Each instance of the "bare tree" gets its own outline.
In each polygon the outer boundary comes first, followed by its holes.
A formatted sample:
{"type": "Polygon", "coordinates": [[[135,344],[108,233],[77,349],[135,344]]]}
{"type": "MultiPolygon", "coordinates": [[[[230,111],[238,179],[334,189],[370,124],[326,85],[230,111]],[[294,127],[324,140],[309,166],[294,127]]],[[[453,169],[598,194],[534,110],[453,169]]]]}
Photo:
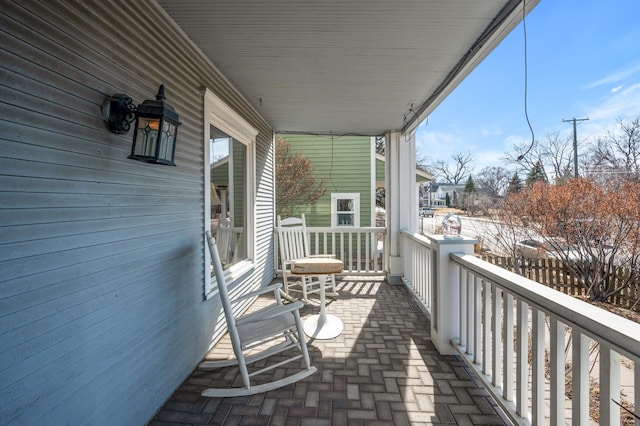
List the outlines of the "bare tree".
{"type": "Polygon", "coordinates": [[[561,138],[559,132],[546,135],[541,147],[542,158],[547,169],[547,176],[559,183],[565,182],[572,177],[573,163],[573,143],[570,137],[561,138]]]}
{"type": "Polygon", "coordinates": [[[375,141],[375,149],[376,153],[384,156],[385,155],[386,143],[385,136],[376,136],[375,141]]]}
{"type": "Polygon", "coordinates": [[[571,137],[561,137],[558,131],[555,133],[547,134],[544,139],[537,139],[532,142],[524,142],[514,145],[512,152],[506,152],[503,158],[508,164],[516,165],[521,173],[525,176],[542,165],[544,174],[549,177],[552,182],[557,182],[562,183],[572,176],[571,172],[573,169],[573,146],[571,137]]]}
{"type": "Polygon", "coordinates": [[[512,150],[504,153],[503,160],[506,164],[516,166],[520,175],[526,175],[534,168],[535,164],[543,158],[543,152],[544,150],[540,141],[536,139],[532,141],[524,141],[520,143],[514,144],[512,150]]]}
{"type": "Polygon", "coordinates": [[[283,138],[279,138],[276,142],[276,153],[275,157],[276,165],[275,171],[276,177],[276,208],[277,214],[281,214],[287,216],[291,215],[296,208],[301,208],[313,203],[327,191],[324,186],[326,179],[324,176],[318,180],[314,174],[315,170],[309,158],[301,154],[295,154],[290,152],[291,145],[283,138]]]}
{"type": "Polygon", "coordinates": [[[487,166],[480,170],[475,179],[475,181],[480,187],[492,189],[497,195],[504,195],[511,176],[511,174],[505,167],[499,166],[487,166]]]}
{"type": "Polygon", "coordinates": [[[455,184],[461,184],[470,175],[473,170],[473,164],[475,159],[469,151],[465,153],[457,153],[452,156],[453,163],[446,162],[443,160],[439,160],[429,165],[429,168],[438,181],[455,184]]]}
{"type": "Polygon", "coordinates": [[[612,175],[616,175],[628,179],[640,179],[640,117],[630,121],[625,121],[620,118],[616,121],[618,125],[616,129],[607,131],[606,136],[598,138],[592,147],[589,159],[590,167],[587,168],[590,175],[606,180],[612,175]]]}
{"type": "Polygon", "coordinates": [[[427,156],[420,152],[416,152],[416,168],[418,169],[426,172],[431,173],[431,171],[429,167],[429,160],[427,156]]]}

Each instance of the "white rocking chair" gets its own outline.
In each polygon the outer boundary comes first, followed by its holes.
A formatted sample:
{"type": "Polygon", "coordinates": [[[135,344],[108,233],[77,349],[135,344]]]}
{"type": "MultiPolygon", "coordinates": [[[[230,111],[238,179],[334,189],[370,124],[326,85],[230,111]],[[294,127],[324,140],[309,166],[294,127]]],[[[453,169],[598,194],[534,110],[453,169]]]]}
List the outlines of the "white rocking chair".
{"type": "Polygon", "coordinates": [[[218,288],[235,356],[234,360],[216,361],[203,361],[198,368],[207,370],[238,365],[244,385],[242,388],[211,388],[203,390],[201,395],[207,397],[233,397],[251,395],[276,389],[296,382],[309,376],[318,370],[311,365],[299,311],[303,305],[302,301],[285,305],[281,303],[280,292],[281,284],[274,284],[246,295],[236,301],[253,297],[270,292],[274,293],[276,303],[240,317],[236,317],[233,312],[218,251],[213,237],[207,231],[207,239],[211,255],[218,288]],[[304,362],[304,369],[281,379],[253,386],[250,378],[302,358],[304,362]],[[290,358],[251,372],[248,371],[248,365],[276,354],[283,353],[291,349],[298,349],[299,353],[294,352],[290,358]],[[256,348],[265,344],[266,348],[258,353],[256,348]],[[245,352],[253,349],[252,355],[245,355],[245,352]]]}
{"type": "MultiPolygon", "coordinates": [[[[300,286],[302,293],[302,299],[305,303],[309,302],[308,295],[321,292],[320,286],[325,280],[318,278],[321,276],[292,274],[291,269],[295,262],[302,259],[315,258],[334,258],[335,256],[330,254],[314,255],[310,254],[309,242],[305,219],[305,215],[302,213],[301,218],[293,217],[282,219],[280,215],[277,217],[279,245],[281,257],[284,288],[284,296],[289,300],[295,299],[290,292],[292,287],[300,286]],[[296,276],[295,280],[291,281],[292,276],[296,276]]],[[[326,278],[326,284],[325,290],[327,295],[337,296],[335,280],[335,274],[329,274],[326,278]]]]}

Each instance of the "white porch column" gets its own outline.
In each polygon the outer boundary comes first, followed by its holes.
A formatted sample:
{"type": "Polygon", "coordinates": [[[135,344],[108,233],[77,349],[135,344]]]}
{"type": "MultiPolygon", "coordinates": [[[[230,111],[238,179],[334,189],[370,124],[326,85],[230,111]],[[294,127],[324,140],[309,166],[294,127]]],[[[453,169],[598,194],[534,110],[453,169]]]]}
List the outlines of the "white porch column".
{"type": "Polygon", "coordinates": [[[399,283],[400,277],[404,274],[399,232],[402,229],[415,233],[417,226],[418,202],[415,181],[416,159],[416,151],[415,138],[409,138],[398,132],[389,132],[386,137],[385,158],[385,167],[387,234],[386,242],[389,248],[388,279],[390,283],[399,283]]]}
{"type": "Polygon", "coordinates": [[[434,269],[431,320],[431,339],[439,353],[443,355],[448,355],[456,353],[450,339],[456,339],[460,337],[460,319],[459,310],[460,306],[459,269],[449,259],[449,253],[456,253],[473,254],[476,240],[465,237],[458,239],[445,239],[443,235],[427,235],[433,245],[432,256],[433,254],[432,265],[434,269]]]}

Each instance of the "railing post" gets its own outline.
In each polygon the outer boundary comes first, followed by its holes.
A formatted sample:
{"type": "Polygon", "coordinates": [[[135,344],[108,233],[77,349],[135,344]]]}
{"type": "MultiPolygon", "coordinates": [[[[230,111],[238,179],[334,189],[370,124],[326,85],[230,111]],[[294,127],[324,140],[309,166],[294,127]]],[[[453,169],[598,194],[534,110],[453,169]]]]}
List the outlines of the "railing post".
{"type": "Polygon", "coordinates": [[[466,237],[454,239],[447,239],[440,235],[427,235],[433,244],[432,257],[434,290],[432,294],[431,339],[439,353],[443,355],[448,355],[456,353],[450,340],[459,338],[460,322],[459,306],[460,290],[458,267],[450,261],[449,256],[452,253],[473,254],[476,240],[466,237]]]}

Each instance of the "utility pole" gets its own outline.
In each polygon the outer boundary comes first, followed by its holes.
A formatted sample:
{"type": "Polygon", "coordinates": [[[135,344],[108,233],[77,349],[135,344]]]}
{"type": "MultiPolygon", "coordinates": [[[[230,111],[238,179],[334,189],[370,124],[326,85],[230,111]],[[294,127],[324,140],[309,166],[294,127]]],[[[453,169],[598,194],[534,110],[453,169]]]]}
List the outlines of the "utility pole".
{"type": "Polygon", "coordinates": [[[576,119],[575,117],[567,120],[563,119],[562,122],[572,122],[573,126],[573,139],[574,161],[574,177],[577,178],[578,176],[578,159],[577,142],[577,138],[576,123],[584,121],[589,120],[589,118],[576,119]]]}

